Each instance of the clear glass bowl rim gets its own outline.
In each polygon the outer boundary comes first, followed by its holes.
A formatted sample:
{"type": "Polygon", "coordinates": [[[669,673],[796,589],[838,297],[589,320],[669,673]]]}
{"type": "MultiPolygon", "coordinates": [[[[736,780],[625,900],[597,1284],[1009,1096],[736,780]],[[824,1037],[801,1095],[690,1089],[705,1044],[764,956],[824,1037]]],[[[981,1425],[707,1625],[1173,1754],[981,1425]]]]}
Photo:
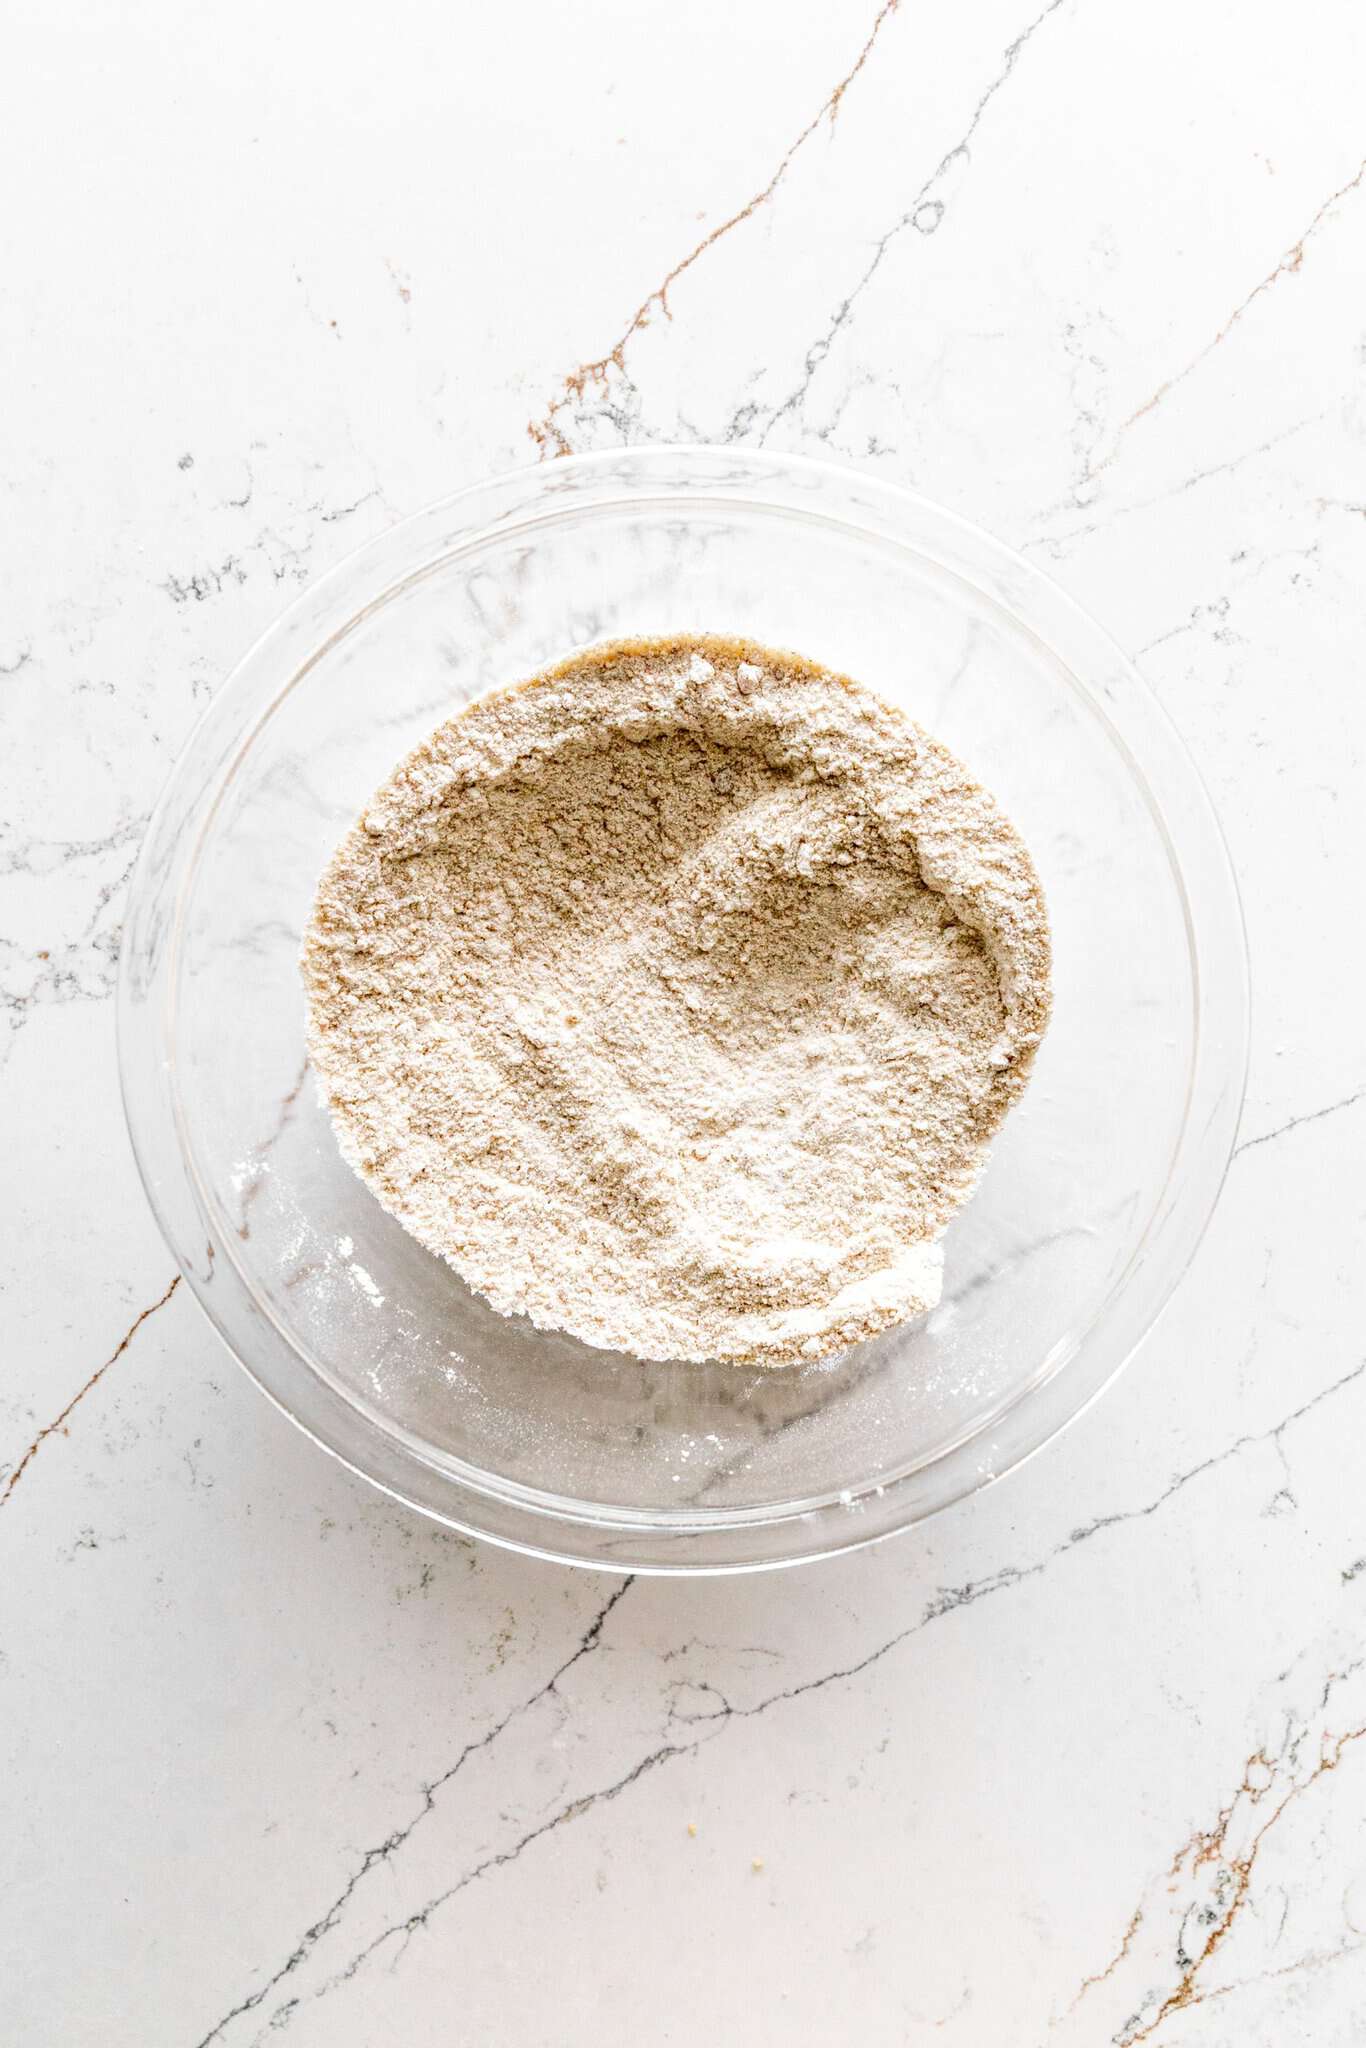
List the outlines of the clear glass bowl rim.
{"type": "Polygon", "coordinates": [[[685,1573],[757,1570],[837,1554],[914,1525],[995,1480],[1037,1452],[1096,1398],[1144,1340],[1198,1246],[1223,1183],[1241,1115],[1248,1056],[1248,956],[1238,887],[1216,815],[1193,762],[1164,711],[1113,640],[1042,571],[970,523],[894,483],[815,458],[700,445],[630,448],[525,465],[459,491],[368,542],[301,593],[240,661],[193,729],[153,813],[130,884],[120,961],[117,1013],[120,1079],[132,1147],[152,1208],[179,1266],[219,1335],[264,1393],[320,1446],[383,1491],[452,1528],[525,1553],[612,1571],[685,1573]],[[271,1315],[234,1256],[215,1256],[205,1196],[182,1135],[175,1078],[175,994],[180,930],[201,851],[223,792],[272,710],[326,651],[365,618],[490,532],[520,531],[564,512],[673,500],[683,515],[705,495],[800,516],[818,498],[820,517],[858,538],[896,545],[963,580],[1045,646],[1111,733],[1164,839],[1184,910],[1194,981],[1194,1040],[1186,1116],[1165,1188],[1138,1248],[1076,1344],[943,1452],[869,1489],[762,1507],[629,1512],[553,1496],[446,1459],[438,1463],[398,1431],[384,1432],[318,1371],[271,1315]]]}

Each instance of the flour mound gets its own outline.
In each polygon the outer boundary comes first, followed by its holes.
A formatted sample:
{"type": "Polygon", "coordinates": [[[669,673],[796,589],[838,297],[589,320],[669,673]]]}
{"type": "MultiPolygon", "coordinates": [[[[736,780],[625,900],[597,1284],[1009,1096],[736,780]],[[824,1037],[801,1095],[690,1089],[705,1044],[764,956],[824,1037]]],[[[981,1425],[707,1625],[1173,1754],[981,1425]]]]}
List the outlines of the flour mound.
{"type": "Polygon", "coordinates": [[[344,1154],[388,1210],[501,1311],[642,1357],[781,1363],[825,1357],[936,1304],[942,1285],[941,1230],[978,1179],[989,1140],[1024,1083],[1049,1013],[1049,939],[1042,894],[1028,853],[993,801],[944,748],[870,691],[795,656],[736,641],[693,637],[610,643],[473,704],[441,727],[396,770],[340,845],[322,879],[304,949],[311,1049],[344,1154]]]}

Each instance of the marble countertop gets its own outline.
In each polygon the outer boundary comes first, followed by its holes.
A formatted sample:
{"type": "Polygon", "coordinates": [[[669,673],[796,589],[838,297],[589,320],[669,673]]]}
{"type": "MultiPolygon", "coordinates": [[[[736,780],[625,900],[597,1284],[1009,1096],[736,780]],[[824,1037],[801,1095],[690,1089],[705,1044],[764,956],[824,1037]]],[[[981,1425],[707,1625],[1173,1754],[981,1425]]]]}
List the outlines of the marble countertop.
{"type": "Polygon", "coordinates": [[[1299,10],[1006,4],[594,6],[191,9],[145,0],[121,9],[20,7],[5,24],[1,259],[0,660],[4,1368],[0,1381],[0,2033],[27,2048],[139,2048],[669,2042],[1336,2048],[1366,2041],[1366,1424],[1361,662],[1366,613],[1366,22],[1345,0],[1299,10]],[[297,588],[395,518],[493,469],[561,450],[693,437],[824,453],[909,483],[1029,553],[1117,635],[1181,729],[1218,801],[1245,895],[1256,993],[1245,1129],[1211,1230],[1157,1333],[1106,1398],[1024,1471],[918,1533],[818,1568],[753,1580],[624,1583],[505,1556],[425,1525],[334,1466],[270,1409],[226,1355],[175,1272],[138,1189],[117,1097],[111,998],[124,887],[151,804],[204,700],[297,588]]]}

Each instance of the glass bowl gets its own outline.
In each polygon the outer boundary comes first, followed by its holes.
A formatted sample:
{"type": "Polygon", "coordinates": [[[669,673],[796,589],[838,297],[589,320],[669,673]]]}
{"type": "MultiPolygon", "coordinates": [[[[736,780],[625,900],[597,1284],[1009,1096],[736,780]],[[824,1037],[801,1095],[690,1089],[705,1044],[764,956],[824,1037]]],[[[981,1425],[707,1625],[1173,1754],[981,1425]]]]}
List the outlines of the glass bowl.
{"type": "Polygon", "coordinates": [[[899,488],[818,461],[691,446],[569,458],[492,479],[398,525],[304,593],[245,657],[193,733],[152,819],[131,886],[118,990],[121,1075],[133,1146],[162,1230],[208,1316],[254,1380],[314,1439],[382,1489],[454,1528],[568,1562],[666,1573],[760,1568],[833,1553],[902,1529],[970,1493],[1035,1451],[1100,1391],[1148,1330],[1196,1247],[1226,1169],[1241,1106],[1247,1039],[1246,957],[1236,885],[1210,804],[1183,746],[1132,668],[1103,633],[1037,570],[975,529],[899,488]],[[298,951],[318,874],[338,838],[399,757],[464,702],[597,640],[686,630],[731,634],[797,650],[879,689],[946,742],[1003,804],[1031,848],[1047,893],[1055,940],[1055,1015],[1026,1095],[1002,1129],[978,1193],[947,1231],[945,1298],[936,1312],[823,1365],[781,1370],[640,1362],[500,1317],[388,1217],[342,1160],[306,1064],[298,951]]]}

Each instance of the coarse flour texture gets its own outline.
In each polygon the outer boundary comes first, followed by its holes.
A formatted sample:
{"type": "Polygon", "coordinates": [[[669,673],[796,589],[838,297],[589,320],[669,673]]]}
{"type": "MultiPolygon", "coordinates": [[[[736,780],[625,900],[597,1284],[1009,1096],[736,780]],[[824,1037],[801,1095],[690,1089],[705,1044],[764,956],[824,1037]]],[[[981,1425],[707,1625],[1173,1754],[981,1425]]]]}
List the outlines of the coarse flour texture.
{"type": "Polygon", "coordinates": [[[1024,1083],[1049,1013],[1049,935],[1040,885],[1021,838],[950,752],[867,689],[796,656],[729,639],[616,641],[468,706],[402,762],[343,841],[322,877],[304,951],[312,1053],[344,1154],[389,1211],[499,1309],[644,1358],[719,1358],[770,1364],[821,1358],[934,1305],[942,1288],[941,1230],[978,1179],[989,1140],[1024,1083]]]}

